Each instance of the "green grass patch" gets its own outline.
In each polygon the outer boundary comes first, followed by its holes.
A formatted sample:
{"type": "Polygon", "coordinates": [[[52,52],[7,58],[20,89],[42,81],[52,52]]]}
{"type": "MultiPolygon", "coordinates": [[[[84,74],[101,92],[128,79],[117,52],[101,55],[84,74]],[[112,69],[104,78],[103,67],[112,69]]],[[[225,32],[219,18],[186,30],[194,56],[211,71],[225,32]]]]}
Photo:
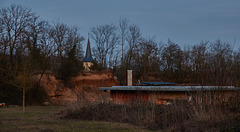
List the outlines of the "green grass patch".
{"type": "Polygon", "coordinates": [[[8,131],[28,131],[35,132],[33,131],[42,132],[46,132],[57,131],[61,132],[68,131],[116,131],[122,132],[127,131],[146,131],[142,129],[131,125],[119,123],[103,122],[86,121],[72,120],[68,120],[60,119],[57,113],[59,113],[61,110],[66,109],[62,106],[28,106],[30,107],[26,107],[26,114],[22,113],[22,109],[21,107],[13,108],[0,108],[0,130],[1,132],[8,131]]]}

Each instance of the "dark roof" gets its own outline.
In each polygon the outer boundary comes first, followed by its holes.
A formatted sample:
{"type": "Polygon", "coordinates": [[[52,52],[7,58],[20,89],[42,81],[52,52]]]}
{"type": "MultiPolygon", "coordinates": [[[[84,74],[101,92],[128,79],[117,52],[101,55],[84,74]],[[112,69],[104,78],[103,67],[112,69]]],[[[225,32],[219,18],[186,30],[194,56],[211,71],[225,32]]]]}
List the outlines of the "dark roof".
{"type": "Polygon", "coordinates": [[[99,87],[99,90],[109,90],[126,91],[204,91],[221,90],[240,90],[240,89],[233,86],[114,86],[110,87],[99,87]]]}
{"type": "Polygon", "coordinates": [[[93,62],[93,59],[91,53],[91,49],[89,39],[88,40],[86,51],[86,54],[83,60],[83,62],[93,62]]]}

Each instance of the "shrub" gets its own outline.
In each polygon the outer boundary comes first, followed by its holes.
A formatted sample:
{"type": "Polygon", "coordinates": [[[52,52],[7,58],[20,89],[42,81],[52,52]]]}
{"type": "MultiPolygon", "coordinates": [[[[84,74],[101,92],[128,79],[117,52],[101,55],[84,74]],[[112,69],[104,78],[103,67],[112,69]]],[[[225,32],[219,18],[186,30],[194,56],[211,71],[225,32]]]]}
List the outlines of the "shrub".
{"type": "Polygon", "coordinates": [[[240,101],[238,96],[239,91],[234,98],[234,101],[226,103],[216,101],[212,104],[207,104],[193,103],[175,101],[170,105],[157,105],[149,103],[139,102],[134,102],[130,104],[126,105],[122,104],[114,104],[110,102],[89,103],[85,102],[79,102],[79,105],[74,104],[74,107],[68,107],[65,113],[62,117],[66,119],[92,120],[97,121],[102,121],[117,122],[128,123],[147,128],[153,130],[159,130],[182,131],[240,131],[240,126],[239,124],[240,120],[240,116],[239,109],[240,101]]]}
{"type": "Polygon", "coordinates": [[[27,91],[26,95],[26,99],[27,105],[41,105],[42,103],[43,102],[47,100],[48,98],[46,91],[39,85],[40,84],[36,82],[33,86],[33,88],[32,88],[28,91],[27,91]]]}

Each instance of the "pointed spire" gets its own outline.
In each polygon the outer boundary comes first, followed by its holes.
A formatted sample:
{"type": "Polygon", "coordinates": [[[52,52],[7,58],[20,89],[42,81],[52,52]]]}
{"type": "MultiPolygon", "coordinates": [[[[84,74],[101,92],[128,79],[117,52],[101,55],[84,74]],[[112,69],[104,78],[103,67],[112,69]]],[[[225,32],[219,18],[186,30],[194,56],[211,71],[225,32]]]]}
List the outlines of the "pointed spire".
{"type": "Polygon", "coordinates": [[[88,37],[88,41],[86,50],[86,54],[83,60],[83,62],[93,62],[93,59],[91,54],[91,50],[89,38],[88,37]]]}

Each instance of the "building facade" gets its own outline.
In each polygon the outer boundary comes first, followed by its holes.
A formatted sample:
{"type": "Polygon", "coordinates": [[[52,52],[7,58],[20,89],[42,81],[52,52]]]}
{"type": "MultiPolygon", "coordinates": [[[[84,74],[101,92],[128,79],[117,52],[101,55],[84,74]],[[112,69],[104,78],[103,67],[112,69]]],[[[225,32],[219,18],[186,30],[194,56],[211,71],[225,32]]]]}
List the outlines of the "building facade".
{"type": "Polygon", "coordinates": [[[100,87],[99,90],[110,91],[110,97],[112,102],[118,104],[128,104],[132,102],[147,102],[159,104],[170,104],[174,101],[179,101],[196,102],[201,103],[210,104],[217,99],[217,100],[226,101],[230,101],[234,94],[235,93],[237,93],[240,89],[232,86],[221,86],[223,87],[215,86],[114,86],[112,87],[100,87]]]}

